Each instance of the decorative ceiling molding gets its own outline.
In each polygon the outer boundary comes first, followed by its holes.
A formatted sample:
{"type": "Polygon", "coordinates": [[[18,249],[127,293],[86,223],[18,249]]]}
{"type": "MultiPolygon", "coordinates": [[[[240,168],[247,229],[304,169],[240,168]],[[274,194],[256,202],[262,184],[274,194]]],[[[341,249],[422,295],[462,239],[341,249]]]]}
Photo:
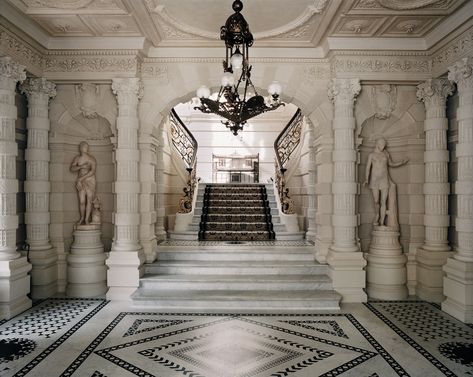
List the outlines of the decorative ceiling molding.
{"type": "Polygon", "coordinates": [[[428,7],[443,7],[452,1],[446,0],[376,0],[381,6],[388,9],[397,10],[411,10],[428,7]]]}
{"type": "Polygon", "coordinates": [[[0,55],[7,55],[12,57],[17,62],[25,66],[28,71],[36,75],[41,75],[44,61],[44,55],[38,50],[12,33],[2,25],[0,25],[0,55]]]}
{"type": "Polygon", "coordinates": [[[22,0],[28,7],[43,8],[52,8],[65,9],[74,10],[86,7],[91,4],[95,0],[22,0]]]}
{"type": "Polygon", "coordinates": [[[448,44],[437,51],[432,56],[432,69],[435,76],[436,77],[448,71],[449,66],[463,58],[469,56],[473,56],[473,27],[471,27],[465,31],[448,44]]]}
{"type": "MultiPolygon", "coordinates": [[[[283,38],[299,38],[303,35],[304,37],[310,34],[309,28],[304,25],[310,21],[313,16],[322,12],[326,6],[329,0],[314,0],[314,3],[306,8],[302,14],[294,20],[287,24],[277,28],[261,32],[254,33],[254,39],[259,40],[285,35],[283,38]]],[[[147,0],[146,4],[152,13],[154,13],[171,27],[177,30],[170,34],[178,39],[188,36],[195,36],[213,40],[219,40],[220,36],[219,31],[211,32],[185,24],[179,21],[169,13],[164,5],[157,5],[155,8],[153,0],[147,0]]]]}

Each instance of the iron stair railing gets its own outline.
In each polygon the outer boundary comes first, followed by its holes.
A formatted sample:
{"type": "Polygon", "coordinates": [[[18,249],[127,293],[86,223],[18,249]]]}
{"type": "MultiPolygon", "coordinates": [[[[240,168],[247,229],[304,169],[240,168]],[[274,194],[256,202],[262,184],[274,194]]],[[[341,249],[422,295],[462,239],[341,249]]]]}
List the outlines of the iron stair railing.
{"type": "Polygon", "coordinates": [[[275,155],[276,155],[275,164],[275,183],[279,197],[282,211],[286,214],[295,214],[294,201],[289,194],[289,188],[286,187],[285,172],[288,170],[285,168],[285,164],[290,158],[290,157],[299,144],[301,139],[301,133],[303,121],[303,117],[300,109],[299,108],[280,134],[279,134],[274,143],[275,155]]]}
{"type": "Polygon", "coordinates": [[[182,121],[173,108],[169,117],[171,129],[171,140],[174,147],[179,154],[186,167],[185,168],[188,173],[187,185],[183,189],[183,195],[179,200],[178,213],[188,213],[192,211],[192,207],[195,188],[198,181],[196,174],[197,154],[198,144],[195,138],[182,121]]]}

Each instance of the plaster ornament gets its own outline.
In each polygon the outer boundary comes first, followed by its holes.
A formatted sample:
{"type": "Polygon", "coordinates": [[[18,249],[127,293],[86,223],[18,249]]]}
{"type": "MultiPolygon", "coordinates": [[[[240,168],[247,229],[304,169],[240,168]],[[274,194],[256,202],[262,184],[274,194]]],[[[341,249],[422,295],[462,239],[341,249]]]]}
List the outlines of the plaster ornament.
{"type": "Polygon", "coordinates": [[[78,192],[80,218],[76,225],[76,229],[80,229],[81,225],[89,225],[91,221],[93,202],[96,196],[96,160],[89,152],[89,144],[84,141],[79,144],[80,155],[75,156],[70,166],[71,172],[77,172],[78,176],[76,182],[76,188],[78,192]]]}
{"type": "Polygon", "coordinates": [[[366,172],[364,185],[368,185],[371,191],[375,207],[375,216],[373,221],[373,225],[378,226],[387,226],[398,230],[399,226],[397,215],[397,194],[396,185],[392,180],[390,176],[388,167],[398,167],[408,163],[408,158],[398,162],[394,162],[391,158],[389,154],[385,149],[386,145],[386,140],[382,137],[376,140],[375,150],[369,154],[366,168],[366,172]]]}
{"type": "Polygon", "coordinates": [[[82,115],[87,118],[96,118],[98,114],[97,113],[97,109],[99,89],[98,85],[87,83],[82,84],[75,86],[76,96],[78,101],[82,115]]]}
{"type": "Polygon", "coordinates": [[[409,10],[423,8],[431,6],[439,5],[446,2],[443,0],[376,0],[382,7],[395,10],[409,10]]]}
{"type": "Polygon", "coordinates": [[[374,117],[381,120],[384,120],[390,117],[392,112],[395,110],[397,103],[397,91],[395,86],[387,84],[388,85],[377,85],[372,87],[371,92],[371,100],[375,112],[374,117]]]}
{"type": "Polygon", "coordinates": [[[91,223],[94,224],[101,224],[101,203],[98,197],[96,195],[95,198],[92,203],[93,204],[93,208],[91,216],[91,223]]]}

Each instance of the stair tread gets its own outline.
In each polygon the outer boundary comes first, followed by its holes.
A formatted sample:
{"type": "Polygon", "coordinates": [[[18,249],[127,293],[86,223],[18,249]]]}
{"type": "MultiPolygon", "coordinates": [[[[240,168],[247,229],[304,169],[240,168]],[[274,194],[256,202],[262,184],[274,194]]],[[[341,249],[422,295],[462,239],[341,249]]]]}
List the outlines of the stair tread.
{"type": "Polygon", "coordinates": [[[324,274],[308,275],[233,275],[197,275],[177,274],[173,275],[163,274],[147,274],[140,280],[147,281],[165,280],[180,281],[184,281],[182,280],[202,282],[213,281],[238,281],[245,282],[250,281],[273,282],[278,282],[282,281],[289,282],[329,282],[331,281],[330,277],[324,274]]]}
{"type": "Polygon", "coordinates": [[[137,300],[150,297],[157,300],[208,300],[231,301],[238,300],[243,301],[247,300],[276,301],[312,301],[316,298],[318,300],[338,300],[342,297],[338,293],[332,290],[310,290],[278,291],[277,293],[269,290],[214,290],[194,290],[190,291],[180,290],[170,290],[140,289],[133,294],[133,299],[137,300]]]}
{"type": "Polygon", "coordinates": [[[146,267],[176,266],[174,265],[185,267],[192,266],[227,267],[290,267],[326,267],[326,265],[319,264],[315,262],[286,260],[280,261],[265,261],[261,260],[251,261],[213,261],[191,260],[185,260],[177,261],[164,259],[159,261],[158,263],[147,264],[146,267]]]}

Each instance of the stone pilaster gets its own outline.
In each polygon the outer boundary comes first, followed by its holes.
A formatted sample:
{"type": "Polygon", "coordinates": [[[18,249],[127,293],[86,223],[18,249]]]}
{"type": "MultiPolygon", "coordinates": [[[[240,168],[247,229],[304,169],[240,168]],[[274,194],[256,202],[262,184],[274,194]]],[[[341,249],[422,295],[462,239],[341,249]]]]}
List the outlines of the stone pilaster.
{"type": "MultiPolygon", "coordinates": [[[[309,138],[309,165],[308,169],[309,175],[309,184],[307,193],[308,197],[308,211],[307,209],[308,228],[306,234],[306,238],[314,242],[316,239],[317,230],[316,227],[316,207],[317,203],[315,190],[315,186],[317,182],[316,154],[316,150],[314,144],[314,129],[313,125],[309,123],[308,140],[309,138]]],[[[310,121],[306,120],[307,124],[310,121]]]]}
{"type": "Polygon", "coordinates": [[[455,193],[457,197],[457,215],[455,223],[458,234],[458,243],[454,255],[448,259],[444,269],[446,276],[444,280],[444,294],[447,298],[442,304],[442,309],[451,315],[467,323],[473,323],[473,59],[466,58],[449,68],[448,78],[452,81],[456,82],[459,96],[459,106],[457,111],[458,129],[458,143],[456,149],[458,171],[455,186],[455,193]]]}
{"type": "Polygon", "coordinates": [[[142,95],[142,86],[139,78],[117,78],[112,81],[112,91],[117,97],[118,106],[117,129],[117,146],[115,151],[116,171],[116,180],[114,184],[115,202],[115,210],[113,218],[114,224],[114,237],[110,254],[106,263],[109,268],[107,275],[107,282],[110,289],[107,293],[107,298],[129,300],[131,295],[139,285],[139,279],[142,274],[142,265],[145,259],[144,253],[139,241],[140,213],[139,203],[140,183],[139,170],[140,152],[138,148],[138,131],[139,127],[138,110],[138,103],[142,95]]]}
{"type": "Polygon", "coordinates": [[[165,215],[164,190],[164,162],[163,139],[162,130],[160,129],[159,131],[157,148],[156,155],[157,159],[155,176],[156,188],[156,213],[155,234],[158,241],[165,240],[167,236],[164,226],[165,215]]]}
{"type": "Polygon", "coordinates": [[[33,298],[46,298],[55,294],[57,290],[57,258],[56,251],[51,244],[49,234],[50,217],[49,206],[50,193],[49,170],[50,155],[49,148],[49,132],[50,128],[49,111],[49,100],[55,97],[56,93],[55,85],[43,78],[30,78],[21,85],[21,91],[27,95],[28,101],[28,117],[26,122],[28,131],[27,147],[25,156],[26,162],[26,180],[25,185],[26,203],[25,224],[26,222],[27,240],[30,248],[29,259],[32,265],[31,278],[31,292],[33,298]]]}
{"type": "Polygon", "coordinates": [[[446,104],[447,96],[451,95],[454,89],[453,83],[446,79],[427,80],[418,86],[417,98],[425,103],[426,115],[424,126],[426,140],[424,156],[425,171],[424,198],[425,216],[424,214],[425,236],[424,245],[418,251],[416,255],[417,267],[417,282],[416,295],[426,300],[440,303],[444,299],[443,290],[443,278],[444,274],[442,268],[451,254],[448,239],[449,214],[448,209],[448,196],[450,191],[448,179],[448,169],[449,153],[447,147],[447,138],[448,120],[446,116],[446,104]]]}
{"type": "Polygon", "coordinates": [[[22,256],[16,249],[16,230],[18,226],[18,218],[16,205],[18,188],[18,182],[16,178],[16,160],[18,149],[15,139],[15,121],[17,117],[17,109],[15,105],[16,82],[22,82],[26,77],[24,66],[17,64],[8,57],[0,57],[0,319],[9,318],[31,307],[31,300],[26,296],[30,291],[30,279],[28,272],[32,269],[26,258],[22,256]]]}
{"type": "Polygon", "coordinates": [[[361,89],[359,79],[333,79],[329,88],[329,96],[334,104],[333,128],[334,132],[334,148],[332,156],[334,168],[332,188],[333,198],[333,208],[332,223],[334,231],[334,235],[327,260],[330,266],[331,275],[335,289],[342,294],[344,302],[359,302],[366,301],[366,293],[362,290],[365,286],[365,273],[364,268],[366,263],[360,250],[357,235],[358,218],[357,213],[357,194],[358,190],[357,177],[357,152],[355,148],[355,129],[354,102],[361,89]]]}

